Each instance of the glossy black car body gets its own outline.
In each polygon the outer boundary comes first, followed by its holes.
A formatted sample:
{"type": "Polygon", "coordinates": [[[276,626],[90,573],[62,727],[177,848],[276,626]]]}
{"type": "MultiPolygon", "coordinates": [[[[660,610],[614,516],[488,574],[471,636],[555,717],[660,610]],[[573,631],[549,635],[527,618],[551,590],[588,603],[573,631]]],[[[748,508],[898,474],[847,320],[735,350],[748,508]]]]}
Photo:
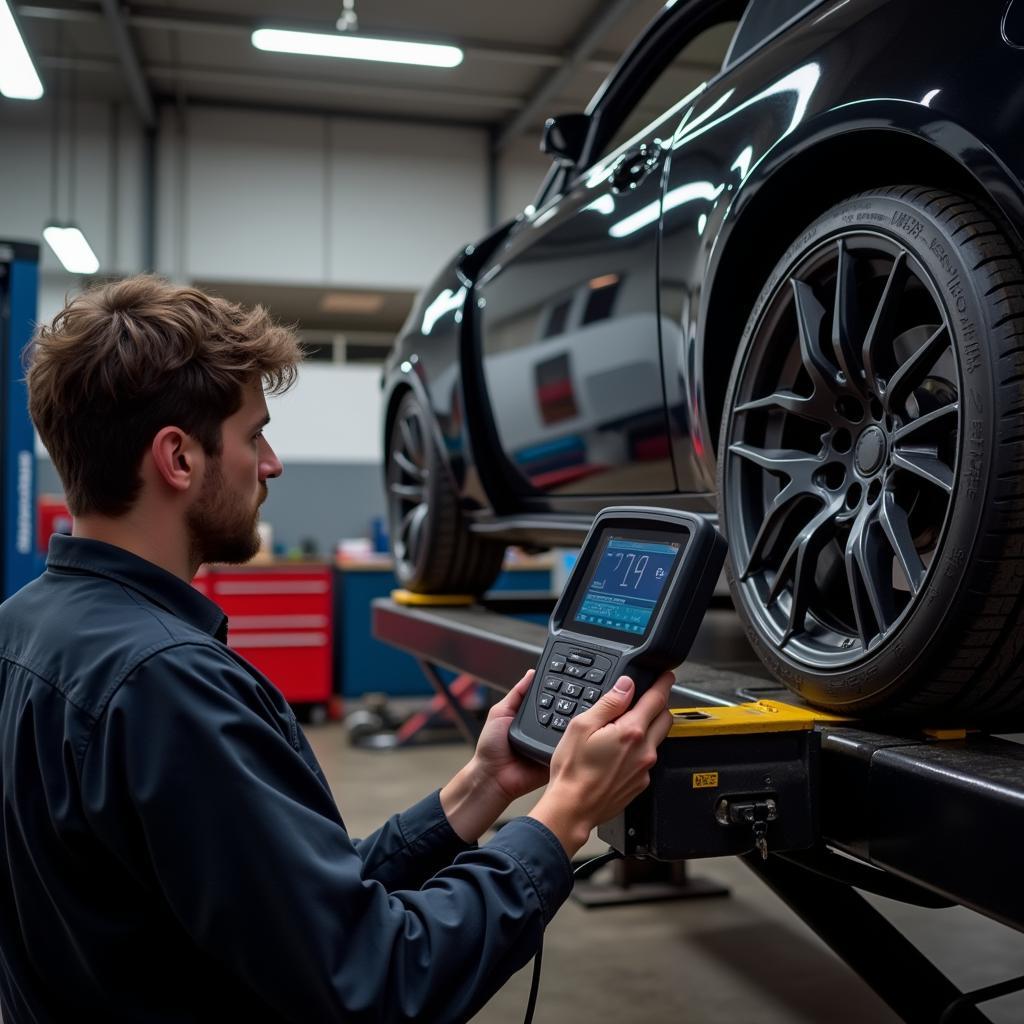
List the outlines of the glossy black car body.
{"type": "Polygon", "coordinates": [[[774,5],[792,17],[745,35],[743,19],[722,69],[618,149],[603,155],[602,146],[665,59],[701,31],[725,19],[752,18],[747,3],[734,0],[679,0],[664,9],[591,102],[589,137],[576,167],[553,167],[536,206],[456,257],[421,295],[387,364],[384,379],[386,432],[405,392],[412,391],[432,414],[440,450],[470,530],[480,536],[541,546],[579,541],[596,510],[618,502],[664,505],[716,516],[716,459],[723,406],[738,345],[758,295],[787,248],[814,219],[856,192],[914,182],[975,199],[997,215],[1017,247],[1024,232],[1024,3],[1001,0],[844,0],[774,5]]]}

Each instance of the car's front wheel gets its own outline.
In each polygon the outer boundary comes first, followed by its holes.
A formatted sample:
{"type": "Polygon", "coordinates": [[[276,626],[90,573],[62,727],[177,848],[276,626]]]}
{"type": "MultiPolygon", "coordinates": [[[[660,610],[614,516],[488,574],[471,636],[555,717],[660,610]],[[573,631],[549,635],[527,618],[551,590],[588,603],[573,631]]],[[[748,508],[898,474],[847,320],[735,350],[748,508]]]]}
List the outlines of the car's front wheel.
{"type": "Polygon", "coordinates": [[[1024,706],[1024,272],[1007,231],[973,200],[921,187],[898,187],[853,197],[830,210],[807,229],[780,261],[756,304],[737,354],[726,402],[719,451],[720,519],[729,541],[731,585],[737,609],[760,656],[776,676],[817,705],[857,713],[872,709],[967,721],[1024,706]]]}
{"type": "Polygon", "coordinates": [[[505,546],[471,535],[463,518],[457,494],[435,436],[432,416],[412,391],[407,391],[401,398],[386,431],[386,483],[390,533],[396,579],[407,589],[423,593],[481,593],[493,583],[501,568],[505,546]]]}

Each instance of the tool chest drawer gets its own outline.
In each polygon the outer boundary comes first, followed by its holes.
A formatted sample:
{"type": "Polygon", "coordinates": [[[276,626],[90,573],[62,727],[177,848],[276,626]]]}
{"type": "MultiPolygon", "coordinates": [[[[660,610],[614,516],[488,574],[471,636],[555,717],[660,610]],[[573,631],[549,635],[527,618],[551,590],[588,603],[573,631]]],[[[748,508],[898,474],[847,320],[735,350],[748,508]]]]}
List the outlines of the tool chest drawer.
{"type": "Polygon", "coordinates": [[[333,678],[332,572],[328,565],[234,567],[206,566],[196,576],[193,585],[221,607],[229,619],[228,645],[271,679],[290,703],[329,703],[334,690],[333,678]]]}

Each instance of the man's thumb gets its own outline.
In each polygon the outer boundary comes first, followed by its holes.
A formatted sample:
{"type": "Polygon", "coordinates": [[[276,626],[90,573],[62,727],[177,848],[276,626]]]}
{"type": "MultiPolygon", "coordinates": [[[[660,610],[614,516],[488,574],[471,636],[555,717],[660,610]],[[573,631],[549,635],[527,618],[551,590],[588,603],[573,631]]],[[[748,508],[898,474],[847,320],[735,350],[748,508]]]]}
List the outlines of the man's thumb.
{"type": "Polygon", "coordinates": [[[627,676],[622,676],[617,680],[612,689],[602,696],[590,712],[592,722],[596,718],[602,725],[610,722],[621,716],[629,708],[635,688],[633,681],[627,676]]]}

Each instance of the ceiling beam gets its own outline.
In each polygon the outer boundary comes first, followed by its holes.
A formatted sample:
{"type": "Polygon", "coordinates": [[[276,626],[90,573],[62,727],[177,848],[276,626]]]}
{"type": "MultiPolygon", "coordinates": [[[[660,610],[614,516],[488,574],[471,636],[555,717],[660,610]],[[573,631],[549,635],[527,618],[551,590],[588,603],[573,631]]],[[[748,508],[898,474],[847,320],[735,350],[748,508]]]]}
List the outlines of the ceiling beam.
{"type": "MultiPolygon", "coordinates": [[[[244,72],[225,69],[153,64],[146,66],[145,73],[152,79],[227,85],[248,89],[270,89],[274,92],[302,90],[338,97],[352,97],[377,98],[407,103],[419,100],[452,106],[516,110],[523,100],[517,95],[487,93],[465,90],[445,90],[401,87],[364,83],[325,80],[321,78],[275,74],[271,79],[259,72],[244,72]]],[[[100,58],[41,56],[38,61],[46,67],[96,73],[116,73],[120,67],[116,61],[100,58]]]]}
{"type": "MultiPolygon", "coordinates": [[[[132,5],[123,15],[131,28],[211,34],[249,35],[264,23],[250,17],[214,14],[204,11],[132,5]]],[[[504,63],[556,68],[562,64],[565,56],[559,51],[517,46],[498,45],[483,40],[464,39],[446,40],[462,48],[467,58],[504,63]]],[[[58,6],[23,3],[16,6],[17,15],[26,18],[69,21],[82,23],[97,22],[103,17],[98,2],[58,6]]],[[[583,63],[587,69],[599,74],[607,74],[617,62],[613,55],[591,57],[583,63]]],[[[280,19],[281,27],[302,28],[311,31],[333,31],[333,25],[291,18],[280,19]]],[[[414,38],[411,33],[387,31],[387,36],[395,38],[414,38]]]]}
{"type": "Polygon", "coordinates": [[[561,92],[571,79],[584,65],[610,30],[630,8],[632,0],[600,0],[595,9],[588,14],[581,26],[582,33],[561,64],[541,82],[519,111],[500,129],[495,140],[495,149],[499,152],[528,127],[532,126],[537,116],[552,99],[561,92]]]}
{"type": "Polygon", "coordinates": [[[157,118],[154,104],[134,45],[130,36],[128,27],[118,0],[101,0],[101,6],[113,36],[115,48],[132,99],[143,123],[148,128],[155,128],[157,118]]]}

